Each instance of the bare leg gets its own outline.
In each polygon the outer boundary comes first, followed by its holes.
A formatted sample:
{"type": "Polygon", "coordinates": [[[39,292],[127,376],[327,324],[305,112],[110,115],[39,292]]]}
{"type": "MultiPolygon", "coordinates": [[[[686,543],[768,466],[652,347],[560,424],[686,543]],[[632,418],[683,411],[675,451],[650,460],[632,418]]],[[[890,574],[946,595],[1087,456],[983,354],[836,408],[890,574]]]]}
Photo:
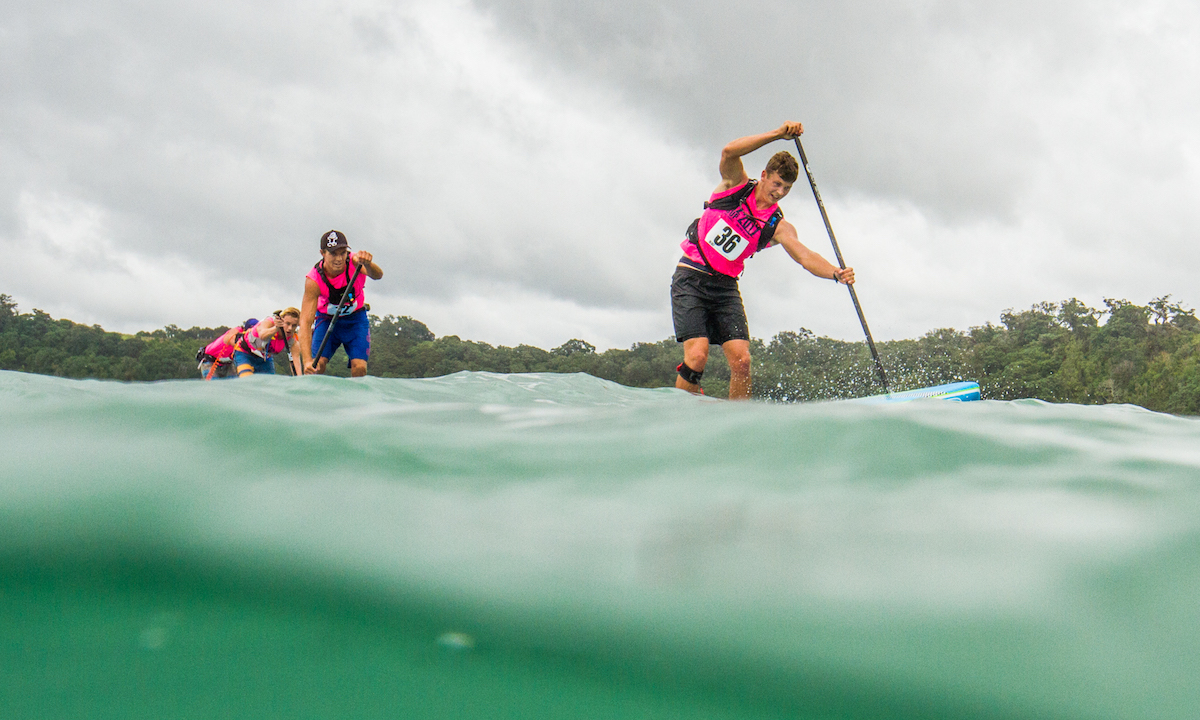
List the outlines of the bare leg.
{"type": "Polygon", "coordinates": [[[731,340],[724,343],[722,347],[730,368],[729,400],[743,400],[750,398],[751,384],[751,367],[750,344],[745,340],[731,340]]]}
{"type": "MultiPolygon", "coordinates": [[[[684,363],[693,370],[699,372],[703,371],[707,363],[709,348],[709,340],[705,337],[688,339],[684,341],[684,363]]],[[[682,377],[677,375],[675,387],[696,394],[702,394],[700,383],[688,383],[682,377]]]]}
{"type": "Polygon", "coordinates": [[[366,360],[358,359],[352,359],[350,369],[351,377],[362,377],[366,375],[367,371],[367,364],[366,360]]]}

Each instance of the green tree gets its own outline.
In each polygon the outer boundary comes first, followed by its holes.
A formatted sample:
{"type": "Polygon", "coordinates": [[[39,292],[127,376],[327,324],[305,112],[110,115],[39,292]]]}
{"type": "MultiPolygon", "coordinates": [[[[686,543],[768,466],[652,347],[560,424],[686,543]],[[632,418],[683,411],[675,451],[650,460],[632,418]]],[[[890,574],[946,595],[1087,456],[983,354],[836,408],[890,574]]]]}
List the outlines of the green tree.
{"type": "MultiPolygon", "coordinates": [[[[986,323],[963,332],[945,327],[916,339],[883,342],[877,346],[894,391],[967,379],[979,380],[984,396],[992,399],[1040,398],[1048,401],[1086,403],[1129,402],[1165,412],[1200,414],[1200,324],[1194,312],[1162,296],[1141,307],[1126,300],[1106,299],[1104,309],[1094,309],[1072,297],[1059,303],[1043,302],[1021,311],[1005,310],[998,324],[986,323]]],[[[436,337],[423,323],[407,316],[370,317],[372,335],[371,374],[387,377],[433,377],[460,371],[585,373],[633,387],[673,387],[682,351],[673,338],[599,352],[588,342],[576,337],[549,351],[527,345],[496,347],[451,336],[436,337]]],[[[129,381],[195,377],[195,353],[226,328],[180,328],[174,325],[130,336],[53,318],[38,309],[22,314],[9,296],[0,294],[0,369],[83,378],[105,378],[129,381]]],[[[784,402],[861,396],[881,392],[873,361],[864,343],[821,338],[803,328],[751,341],[755,398],[784,402]]],[[[712,348],[703,383],[706,393],[722,398],[728,392],[729,370],[720,348],[712,348]]],[[[344,353],[340,350],[329,365],[329,374],[348,376],[344,353]]],[[[287,366],[279,360],[276,372],[287,374],[287,366]]]]}

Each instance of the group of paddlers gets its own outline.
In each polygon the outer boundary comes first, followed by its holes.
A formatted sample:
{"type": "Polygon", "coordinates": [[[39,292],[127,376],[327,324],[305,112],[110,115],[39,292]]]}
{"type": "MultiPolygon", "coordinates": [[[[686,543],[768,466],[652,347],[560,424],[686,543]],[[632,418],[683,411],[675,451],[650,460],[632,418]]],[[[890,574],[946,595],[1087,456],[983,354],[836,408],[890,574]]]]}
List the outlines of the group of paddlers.
{"type": "MultiPolygon", "coordinates": [[[[750,395],[750,335],[738,284],[746,260],[760,250],[781,244],[789,256],[813,275],[853,285],[854,269],[835,266],[800,242],[795,227],[784,220],[778,204],[798,178],[799,162],[785,150],[771,157],[758,180],[752,180],[744,169],[742,157],[776,140],[794,140],[804,131],[799,122],[786,122],[773,131],[732,140],[722,151],[719,166],[721,181],[704,206],[703,214],[688,228],[671,285],[673,323],[677,341],[683,344],[684,359],[677,367],[676,388],[702,394],[700,383],[712,343],[721,346],[731,370],[729,398],[740,399],[750,395]]],[[[371,330],[362,293],[367,277],[381,279],[382,271],[367,252],[350,253],[345,236],[336,229],[321,236],[321,259],[307,275],[302,308],[289,307],[261,321],[250,321],[230,330],[200,351],[200,372],[207,378],[274,372],[272,356],[286,350],[293,374],[322,373],[338,346],[346,347],[352,377],[366,375],[371,330]]]]}
{"type": "Polygon", "coordinates": [[[320,244],[321,260],[307,273],[301,309],[290,307],[275,312],[261,321],[253,318],[225,332],[198,352],[199,372],[204,379],[243,377],[258,373],[275,374],[274,356],[286,352],[291,375],[323,373],[329,360],[339,347],[344,347],[349,360],[351,376],[365,376],[370,346],[370,326],[364,294],[367,277],[377,280],[384,274],[369,252],[362,251],[351,253],[346,236],[336,229],[321,235],[320,244]]]}

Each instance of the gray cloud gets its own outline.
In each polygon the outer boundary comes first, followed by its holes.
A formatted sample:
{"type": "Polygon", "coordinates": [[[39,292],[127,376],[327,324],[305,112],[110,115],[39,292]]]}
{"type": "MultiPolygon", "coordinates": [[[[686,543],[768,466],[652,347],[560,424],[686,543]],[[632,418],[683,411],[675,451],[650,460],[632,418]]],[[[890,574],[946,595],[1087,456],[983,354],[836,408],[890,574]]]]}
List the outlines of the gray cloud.
{"type": "MultiPolygon", "coordinates": [[[[665,288],[682,231],[716,181],[716,154],[726,141],[795,118],[806,122],[805,146],[881,337],[911,336],[940,325],[984,322],[1001,309],[1059,297],[1121,295],[1142,301],[1167,291],[1193,304],[1199,154],[1195,140],[1198,10],[1181,2],[1016,4],[904,3],[565,3],[531,0],[456,2],[359,0],[181,6],[112,0],[4,7],[0,22],[0,247],[26,247],[66,265],[44,275],[0,268],[0,289],[28,305],[121,329],[230,322],[257,304],[294,304],[318,234],[337,226],[384,265],[376,310],[425,316],[437,332],[511,343],[560,344],[568,333],[624,344],[669,333],[665,288]],[[130,303],[121,286],[153,288],[156,303],[130,303]]],[[[754,260],[744,283],[756,335],[806,325],[824,333],[855,338],[858,324],[842,299],[780,257],[754,260]]],[[[806,188],[798,188],[783,206],[810,246],[828,252],[806,188]]]]}
{"type": "MultiPolygon", "coordinates": [[[[948,287],[945,273],[991,272],[964,289],[976,297],[960,299],[976,311],[1077,294],[1097,303],[1104,294],[1147,297],[1170,291],[1198,301],[1185,272],[1161,260],[1168,255],[1193,268],[1200,258],[1195,249],[1197,154],[1190,125],[1200,106],[1191,78],[1200,67],[1195,48],[1200,22],[1196,6],[1181,2],[1115,3],[808,2],[790,3],[584,3],[584,8],[541,0],[478,0],[500,26],[591,81],[619,88],[626,99],[710,154],[731,137],[765,129],[786,116],[802,119],[809,131],[805,141],[832,212],[880,203],[915,210],[933,224],[914,243],[930,246],[935,236],[955,235],[960,242],[943,247],[951,257],[932,258],[921,284],[948,287]],[[963,244],[983,235],[993,240],[987,245],[963,244]]],[[[946,298],[908,296],[891,326],[914,328],[913,319],[937,322],[929,307],[947,307],[946,298]]],[[[850,258],[883,258],[873,244],[894,241],[894,225],[868,228],[850,258]]]]}
{"type": "Polygon", "coordinates": [[[786,118],[802,119],[821,148],[823,177],[834,187],[911,201],[952,218],[1012,212],[1020,187],[1021,167],[1041,152],[1043,142],[1028,114],[1036,97],[1019,97],[991,84],[997,78],[1044,72],[1043,51],[1084,44],[1079,18],[1060,12],[1054,36],[1037,32],[1047,13],[1035,4],[979,5],[966,12],[962,3],[721,3],[717,2],[585,3],[583,8],[545,0],[481,1],[503,26],[583,74],[624,89],[630,101],[653,112],[699,146],[718,147],[729,139],[786,118]]]}

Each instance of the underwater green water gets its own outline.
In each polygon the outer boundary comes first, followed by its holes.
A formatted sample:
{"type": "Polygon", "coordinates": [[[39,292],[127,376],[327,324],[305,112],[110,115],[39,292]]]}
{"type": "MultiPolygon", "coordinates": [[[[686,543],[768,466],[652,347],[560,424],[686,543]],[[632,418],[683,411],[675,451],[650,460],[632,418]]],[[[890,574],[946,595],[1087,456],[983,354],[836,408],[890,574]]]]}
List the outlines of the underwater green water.
{"type": "Polygon", "coordinates": [[[232,382],[184,381],[131,385],[0,372],[0,718],[1004,718],[1189,718],[1200,711],[1200,422],[1124,406],[1057,406],[1034,401],[882,405],[725,403],[667,390],[629,389],[583,375],[459,375],[423,380],[258,377],[232,382]]]}

